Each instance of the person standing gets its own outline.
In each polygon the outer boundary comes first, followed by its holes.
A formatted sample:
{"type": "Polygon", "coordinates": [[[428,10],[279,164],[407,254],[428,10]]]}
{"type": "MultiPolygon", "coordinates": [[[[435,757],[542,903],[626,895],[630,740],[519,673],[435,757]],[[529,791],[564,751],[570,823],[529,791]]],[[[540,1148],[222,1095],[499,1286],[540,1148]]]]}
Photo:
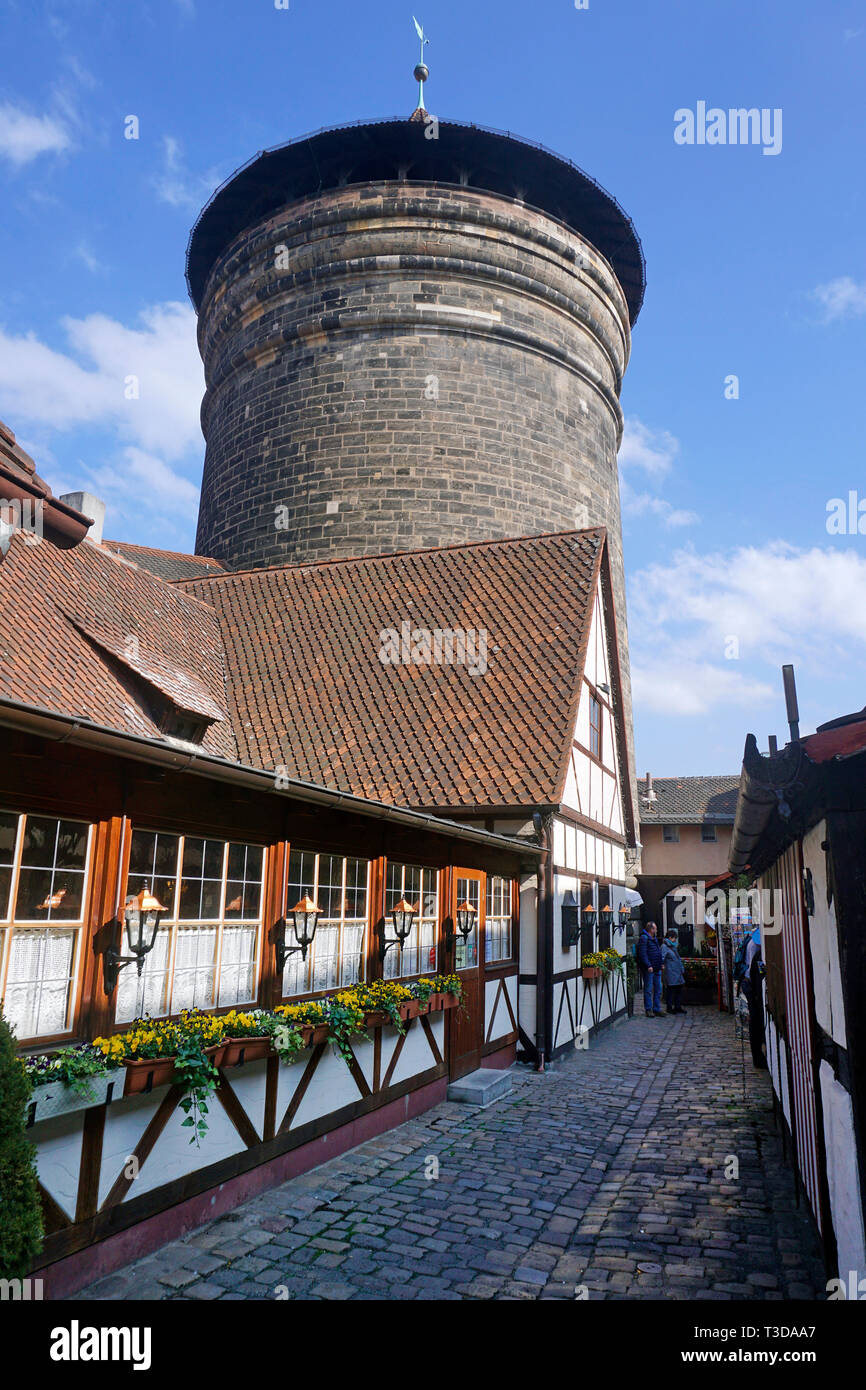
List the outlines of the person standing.
{"type": "Polygon", "coordinates": [[[678,937],[676,932],[669,931],[662,945],[662,970],[667,993],[667,1013],[672,1014],[686,1014],[680,1003],[684,984],[684,966],[678,952],[678,937]]]}
{"type": "Polygon", "coordinates": [[[648,1018],[662,1016],[661,1003],[662,968],[662,952],[657,937],[657,925],[649,921],[643,929],[638,944],[638,959],[644,971],[644,997],[645,1011],[648,1018]]]}
{"type": "Polygon", "coordinates": [[[765,973],[762,952],[760,929],[755,927],[747,953],[747,996],[749,1008],[749,1035],[753,1064],[756,1069],[769,1069],[764,1050],[765,1036],[765,1021],[762,983],[765,973]]]}

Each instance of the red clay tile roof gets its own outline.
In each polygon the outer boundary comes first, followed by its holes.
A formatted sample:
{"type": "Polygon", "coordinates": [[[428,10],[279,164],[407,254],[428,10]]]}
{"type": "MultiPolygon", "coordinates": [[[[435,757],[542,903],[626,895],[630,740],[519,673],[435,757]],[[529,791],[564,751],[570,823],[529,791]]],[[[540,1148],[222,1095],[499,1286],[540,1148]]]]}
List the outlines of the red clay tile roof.
{"type": "Polygon", "coordinates": [[[286,566],[168,583],[109,548],[86,543],[66,552],[18,533],[0,570],[0,694],[20,703],[87,718],[120,731],[159,739],[160,699],[211,721],[200,746],[218,756],[268,770],[283,766],[289,776],[392,804],[429,809],[556,805],[560,799],[594,598],[605,545],[604,531],[594,530],[307,565],[286,566]],[[476,675],[468,664],[382,663],[382,634],[393,629],[401,645],[403,622],[417,629],[485,632],[476,675]]]}
{"type": "Polygon", "coordinates": [[[649,805],[646,800],[646,778],[638,780],[638,801],[640,821],[644,824],[667,823],[733,823],[736,807],[739,775],[723,776],[699,776],[675,778],[652,778],[657,800],[649,805]]]}
{"type": "Polygon", "coordinates": [[[242,762],[265,768],[285,766],[289,775],[377,800],[422,808],[558,804],[605,537],[603,529],[588,531],[224,574],[219,577],[181,582],[174,587],[212,604],[220,625],[229,674],[229,710],[242,762]],[[464,664],[382,664],[380,634],[407,621],[414,629],[484,630],[487,634],[487,672],[473,676],[464,664]]]}
{"type": "Polygon", "coordinates": [[[60,713],[81,715],[97,723],[145,737],[160,738],[153,686],[162,691],[180,709],[192,709],[213,720],[200,745],[217,756],[236,760],[237,750],[226,708],[224,657],[216,615],[207,605],[88,541],[66,552],[18,532],[0,568],[0,693],[8,699],[60,713]]]}
{"type": "Polygon", "coordinates": [[[166,581],[183,580],[223,572],[224,567],[220,561],[206,557],[194,556],[117,541],[105,540],[101,543],[116,555],[126,559],[166,581]]]}

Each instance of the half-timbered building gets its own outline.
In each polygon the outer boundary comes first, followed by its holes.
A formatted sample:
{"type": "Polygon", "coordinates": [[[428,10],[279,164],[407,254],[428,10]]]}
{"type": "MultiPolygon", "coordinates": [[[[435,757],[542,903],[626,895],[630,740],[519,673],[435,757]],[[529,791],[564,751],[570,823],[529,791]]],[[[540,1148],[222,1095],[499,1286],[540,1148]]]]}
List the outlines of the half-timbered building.
{"type": "Polygon", "coordinates": [[[321,1042],[292,1067],[273,1057],[222,1069],[206,1142],[190,1146],[175,1084],[166,1084],[32,1124],[48,1232],[40,1265],[54,1290],[70,1288],[243,1199],[444,1099],[448,1083],[480,1067],[508,1067],[519,1055],[538,1068],[626,1008],[622,972],[582,974],[581,955],[617,945],[633,843],[614,608],[605,532],[596,530],[231,573],[208,559],[89,539],[65,548],[19,529],[0,565],[0,747],[0,931],[3,1010],[26,1054],[118,1032],[138,1016],[171,1017],[190,1007],[216,1012],[321,997],[361,979],[413,979],[442,970],[460,974],[465,1007],[410,1020],[403,1035],[384,1024],[353,1041],[351,1063],[321,1042]],[[124,946],[123,906],[144,887],[166,908],[145,967],[110,976],[111,953],[124,946]],[[289,909],[306,894],[322,912],[309,954],[280,957],[289,909]],[[401,949],[381,954],[390,913],[405,898],[419,905],[411,935],[401,949]],[[458,903],[477,913],[468,936],[454,930],[458,903]]]}
{"type": "Polygon", "coordinates": [[[730,870],[752,875],[761,898],[754,899],[755,917],[760,918],[764,976],[766,1057],[772,1081],[775,1107],[804,1199],[819,1231],[829,1273],[840,1275],[846,1287],[853,1270],[855,1290],[866,1264],[866,1033],[866,873],[863,848],[866,843],[866,713],[862,712],[821,725],[813,735],[795,738],[782,749],[762,756],[752,735],[746,742],[730,855],[730,870]]]}

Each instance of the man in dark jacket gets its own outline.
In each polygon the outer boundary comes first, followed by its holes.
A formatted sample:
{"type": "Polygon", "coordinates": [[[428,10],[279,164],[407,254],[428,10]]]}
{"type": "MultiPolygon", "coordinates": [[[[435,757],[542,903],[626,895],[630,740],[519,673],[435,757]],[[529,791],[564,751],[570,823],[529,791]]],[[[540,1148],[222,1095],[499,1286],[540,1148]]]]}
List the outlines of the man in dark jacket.
{"type": "Polygon", "coordinates": [[[644,971],[645,980],[644,987],[644,997],[645,1011],[648,1018],[662,1016],[661,1003],[662,968],[662,952],[657,937],[657,925],[651,921],[644,927],[638,942],[637,956],[644,971]]]}

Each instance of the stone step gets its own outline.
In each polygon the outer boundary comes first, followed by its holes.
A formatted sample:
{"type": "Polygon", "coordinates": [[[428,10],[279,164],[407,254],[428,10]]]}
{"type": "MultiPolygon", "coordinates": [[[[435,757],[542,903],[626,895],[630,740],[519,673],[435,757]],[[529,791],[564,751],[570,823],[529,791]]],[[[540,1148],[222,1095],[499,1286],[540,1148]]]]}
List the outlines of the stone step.
{"type": "Polygon", "coordinates": [[[457,1081],[451,1082],[447,1089],[447,1099],[451,1101],[485,1107],[500,1099],[512,1091],[511,1071],[480,1068],[457,1081]]]}

